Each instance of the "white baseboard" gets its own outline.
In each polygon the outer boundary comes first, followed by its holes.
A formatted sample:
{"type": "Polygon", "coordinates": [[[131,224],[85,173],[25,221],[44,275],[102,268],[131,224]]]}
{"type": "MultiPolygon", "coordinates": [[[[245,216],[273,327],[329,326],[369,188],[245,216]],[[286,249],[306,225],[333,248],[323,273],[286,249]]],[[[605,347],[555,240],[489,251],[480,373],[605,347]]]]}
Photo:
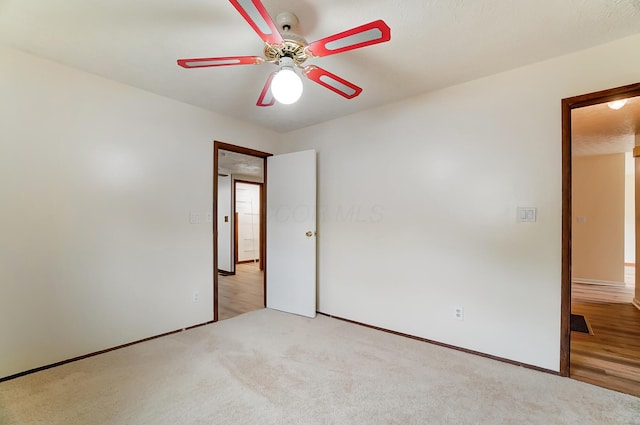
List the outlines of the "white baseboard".
{"type": "Polygon", "coordinates": [[[591,279],[573,278],[571,283],[579,283],[586,284],[599,285],[616,286],[620,286],[624,287],[626,282],[609,281],[595,280],[591,279]]]}

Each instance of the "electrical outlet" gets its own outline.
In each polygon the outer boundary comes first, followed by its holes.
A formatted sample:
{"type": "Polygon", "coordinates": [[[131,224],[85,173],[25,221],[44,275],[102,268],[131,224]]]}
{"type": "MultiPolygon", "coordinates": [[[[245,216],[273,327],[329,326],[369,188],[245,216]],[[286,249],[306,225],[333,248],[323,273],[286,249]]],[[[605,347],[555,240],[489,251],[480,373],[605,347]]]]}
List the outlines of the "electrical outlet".
{"type": "Polygon", "coordinates": [[[200,298],[200,294],[199,291],[194,291],[192,297],[192,301],[195,302],[199,302],[200,298]]]}
{"type": "Polygon", "coordinates": [[[463,321],[464,319],[464,308],[461,306],[455,306],[454,309],[454,317],[455,319],[463,321]]]}

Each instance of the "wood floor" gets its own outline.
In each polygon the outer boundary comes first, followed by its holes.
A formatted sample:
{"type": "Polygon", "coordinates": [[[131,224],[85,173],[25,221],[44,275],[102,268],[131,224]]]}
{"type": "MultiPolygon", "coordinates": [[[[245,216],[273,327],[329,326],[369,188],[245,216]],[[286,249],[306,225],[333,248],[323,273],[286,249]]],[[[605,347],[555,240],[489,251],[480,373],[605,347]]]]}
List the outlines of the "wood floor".
{"type": "Polygon", "coordinates": [[[573,283],[572,288],[572,313],[584,315],[591,327],[593,335],[571,332],[570,376],[575,379],[640,397],[640,311],[631,304],[635,290],[632,284],[623,287],[605,286],[573,283]]]}
{"type": "Polygon", "coordinates": [[[264,298],[263,273],[259,268],[259,263],[245,263],[236,265],[236,274],[229,276],[218,275],[218,320],[224,320],[245,313],[259,309],[264,308],[264,298]]]}

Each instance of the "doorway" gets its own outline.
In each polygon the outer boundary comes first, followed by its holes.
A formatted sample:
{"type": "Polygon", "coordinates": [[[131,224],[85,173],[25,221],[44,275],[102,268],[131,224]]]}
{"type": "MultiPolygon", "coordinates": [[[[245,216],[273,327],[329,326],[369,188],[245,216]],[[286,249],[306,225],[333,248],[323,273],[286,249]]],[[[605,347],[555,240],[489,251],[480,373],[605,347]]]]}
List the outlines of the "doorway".
{"type": "Polygon", "coordinates": [[[263,270],[263,263],[260,256],[261,202],[263,183],[234,179],[235,206],[234,215],[235,220],[234,243],[234,259],[236,266],[240,264],[254,263],[261,270],[263,270]]]}
{"type": "MultiPolygon", "coordinates": [[[[629,233],[624,231],[625,189],[625,151],[630,153],[640,142],[640,98],[629,103],[638,104],[623,111],[627,117],[637,108],[637,117],[627,118],[628,122],[618,125],[618,130],[626,125],[627,137],[612,137],[602,140],[604,124],[595,124],[600,117],[614,117],[612,101],[640,96],[640,84],[632,85],[562,100],[563,144],[562,289],[561,324],[561,375],[640,396],[640,310],[633,305],[640,292],[633,282],[625,283],[625,262],[629,271],[631,255],[635,266],[636,252],[630,252],[629,233]],[[580,333],[572,322],[578,316],[583,317],[584,329],[580,333]],[[625,235],[627,251],[625,256],[625,235]]],[[[634,251],[638,238],[632,233],[634,251]]]]}
{"type": "Polygon", "coordinates": [[[241,313],[265,307],[266,303],[266,244],[266,182],[267,166],[266,159],[272,154],[216,141],[214,141],[214,166],[213,197],[214,201],[213,234],[214,264],[214,321],[225,319],[241,313]],[[259,211],[255,211],[257,223],[251,230],[254,234],[255,249],[253,254],[259,261],[237,264],[238,253],[236,207],[236,194],[234,189],[236,180],[262,184],[258,197],[259,211]],[[228,270],[221,268],[221,259],[230,258],[228,270]],[[223,180],[228,177],[230,190],[220,189],[220,185],[224,186],[223,180]],[[231,208],[220,211],[227,203],[231,208]],[[226,198],[221,200],[221,195],[226,198]]]}

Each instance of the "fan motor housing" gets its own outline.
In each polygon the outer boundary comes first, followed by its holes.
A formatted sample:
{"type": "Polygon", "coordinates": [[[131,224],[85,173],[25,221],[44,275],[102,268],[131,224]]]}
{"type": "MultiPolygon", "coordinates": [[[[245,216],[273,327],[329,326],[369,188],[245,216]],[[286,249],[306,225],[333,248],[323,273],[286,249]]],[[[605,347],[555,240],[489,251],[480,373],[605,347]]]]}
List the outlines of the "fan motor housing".
{"type": "Polygon", "coordinates": [[[284,40],[282,44],[266,44],[264,50],[264,54],[267,61],[278,63],[282,57],[287,57],[291,58],[296,66],[299,66],[308,59],[309,55],[305,52],[305,48],[307,41],[302,37],[294,32],[298,25],[299,21],[296,15],[287,11],[282,11],[276,17],[276,22],[280,29],[281,36],[284,40]]]}
{"type": "MultiPolygon", "coordinates": [[[[264,50],[264,54],[267,61],[278,62],[283,57],[290,57],[296,65],[300,65],[308,59],[308,56],[304,48],[306,43],[301,42],[290,38],[285,38],[284,43],[272,45],[270,44],[266,44],[264,50]]],[[[292,36],[290,34],[283,34],[283,38],[292,36]]]]}

